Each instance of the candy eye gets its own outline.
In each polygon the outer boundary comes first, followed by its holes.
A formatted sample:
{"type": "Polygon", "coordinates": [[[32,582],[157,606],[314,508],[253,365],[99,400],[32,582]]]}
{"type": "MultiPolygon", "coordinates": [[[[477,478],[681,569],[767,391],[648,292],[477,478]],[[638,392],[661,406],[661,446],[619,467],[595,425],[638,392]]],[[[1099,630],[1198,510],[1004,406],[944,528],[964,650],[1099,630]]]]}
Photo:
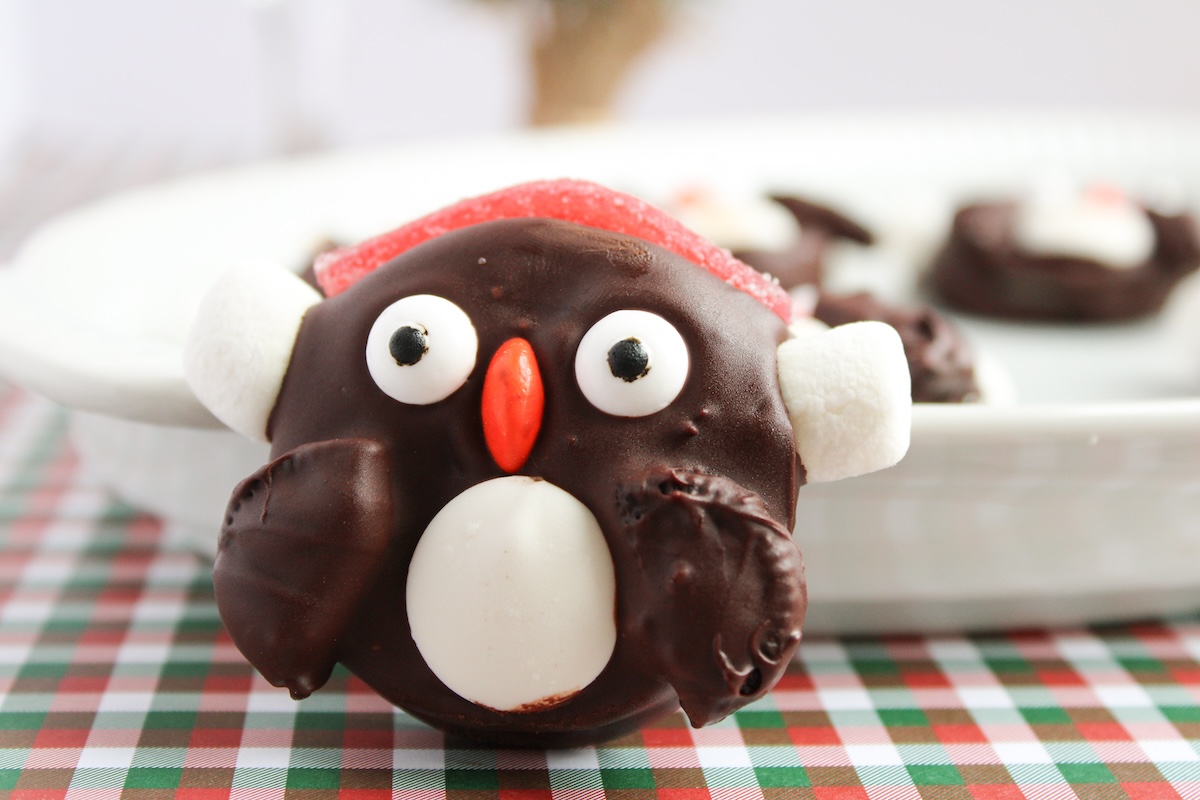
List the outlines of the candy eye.
{"type": "Polygon", "coordinates": [[[598,321],[583,337],[576,354],[575,369],[577,382],[585,397],[599,410],[616,416],[637,417],[653,414],[669,405],[681,391],[689,372],[689,353],[682,337],[668,321],[652,313],[638,310],[619,310],[598,321]]]}
{"type": "Polygon", "coordinates": [[[368,369],[377,386],[392,398],[405,404],[428,405],[444,399],[465,383],[475,364],[478,345],[476,332],[468,316],[454,303],[435,295],[415,295],[398,300],[386,308],[375,321],[367,338],[366,357],[368,369]]]}

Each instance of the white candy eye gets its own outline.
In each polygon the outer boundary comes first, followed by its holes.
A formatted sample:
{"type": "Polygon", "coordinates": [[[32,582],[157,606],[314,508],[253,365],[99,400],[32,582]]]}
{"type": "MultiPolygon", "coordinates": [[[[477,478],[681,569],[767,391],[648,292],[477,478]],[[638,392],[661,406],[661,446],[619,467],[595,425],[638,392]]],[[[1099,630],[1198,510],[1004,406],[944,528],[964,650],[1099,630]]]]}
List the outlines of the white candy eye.
{"type": "Polygon", "coordinates": [[[406,404],[427,405],[443,400],[463,385],[475,365],[478,343],[476,332],[467,314],[454,303],[435,295],[413,295],[394,302],[382,312],[373,325],[367,339],[366,360],[372,378],[380,389],[394,399],[406,404]]]}
{"type": "Polygon", "coordinates": [[[689,354],[683,339],[675,327],[658,315],[641,310],[619,310],[598,321],[583,337],[576,354],[575,369],[577,382],[585,397],[599,410],[616,416],[637,417],[653,414],[669,405],[681,391],[689,372],[689,354]]]}

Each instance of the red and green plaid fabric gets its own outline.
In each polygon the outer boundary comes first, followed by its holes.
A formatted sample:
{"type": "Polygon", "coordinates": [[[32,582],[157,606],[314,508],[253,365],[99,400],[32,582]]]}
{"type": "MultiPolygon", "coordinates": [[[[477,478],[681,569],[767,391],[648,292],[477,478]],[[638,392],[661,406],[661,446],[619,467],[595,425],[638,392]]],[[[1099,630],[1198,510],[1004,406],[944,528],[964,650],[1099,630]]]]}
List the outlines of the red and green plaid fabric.
{"type": "Polygon", "coordinates": [[[64,414],[18,390],[0,388],[0,797],[92,800],[180,797],[192,800],[342,798],[563,799],[608,798],[683,800],[706,798],[976,798],[1200,798],[1200,617],[1092,630],[1028,631],[1002,635],[808,640],[780,687],[754,706],[711,728],[692,731],[678,714],[638,734],[602,747],[557,752],[492,750],[448,739],[387,705],[343,671],[319,694],[297,704],[258,677],[235,650],[217,618],[207,564],[176,543],[160,522],[111,500],[77,465],[66,442],[64,414]]]}

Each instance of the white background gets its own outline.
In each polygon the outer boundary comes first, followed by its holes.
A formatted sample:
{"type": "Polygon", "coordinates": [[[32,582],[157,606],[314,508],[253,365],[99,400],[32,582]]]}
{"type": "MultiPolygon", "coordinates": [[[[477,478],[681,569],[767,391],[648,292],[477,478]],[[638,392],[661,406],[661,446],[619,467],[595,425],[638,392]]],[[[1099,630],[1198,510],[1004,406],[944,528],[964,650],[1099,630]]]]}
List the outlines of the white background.
{"type": "MultiPolygon", "coordinates": [[[[47,0],[0,0],[0,151],[18,159],[31,141],[66,148],[137,146],[157,150],[182,146],[241,157],[271,152],[287,144],[299,119],[328,147],[414,140],[514,128],[523,123],[526,98],[524,3],[483,3],[473,0],[47,0]]],[[[619,103],[620,118],[637,120],[854,108],[1071,107],[1200,111],[1200,3],[1195,0],[852,0],[683,0],[670,34],[641,62],[619,103]]]]}

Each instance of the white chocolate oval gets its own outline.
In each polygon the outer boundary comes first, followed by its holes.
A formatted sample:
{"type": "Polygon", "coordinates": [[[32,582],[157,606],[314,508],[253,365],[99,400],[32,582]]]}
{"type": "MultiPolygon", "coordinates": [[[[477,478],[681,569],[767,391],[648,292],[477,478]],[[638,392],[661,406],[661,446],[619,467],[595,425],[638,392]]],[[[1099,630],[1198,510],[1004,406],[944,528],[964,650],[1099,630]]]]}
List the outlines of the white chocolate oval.
{"type": "Polygon", "coordinates": [[[580,501],[553,484],[525,476],[506,476],[475,485],[450,501],[427,526],[411,560],[406,591],[412,637],[430,669],[450,690],[472,702],[497,710],[516,711],[546,708],[565,701],[592,682],[607,665],[616,643],[614,567],[608,545],[594,516],[580,501]]]}

